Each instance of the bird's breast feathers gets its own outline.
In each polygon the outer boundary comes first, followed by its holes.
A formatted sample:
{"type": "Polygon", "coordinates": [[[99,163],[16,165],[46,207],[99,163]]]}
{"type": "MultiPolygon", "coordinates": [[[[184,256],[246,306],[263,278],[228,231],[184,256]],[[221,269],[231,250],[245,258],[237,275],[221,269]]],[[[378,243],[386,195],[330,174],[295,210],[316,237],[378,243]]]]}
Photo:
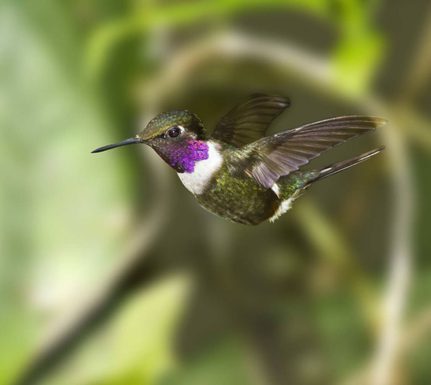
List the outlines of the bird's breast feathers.
{"type": "Polygon", "coordinates": [[[202,194],[206,189],[212,178],[217,171],[219,171],[223,164],[223,158],[221,152],[221,146],[217,143],[213,141],[208,141],[208,158],[197,162],[195,166],[194,171],[190,173],[186,172],[177,174],[185,187],[191,192],[196,195],[202,194]]]}

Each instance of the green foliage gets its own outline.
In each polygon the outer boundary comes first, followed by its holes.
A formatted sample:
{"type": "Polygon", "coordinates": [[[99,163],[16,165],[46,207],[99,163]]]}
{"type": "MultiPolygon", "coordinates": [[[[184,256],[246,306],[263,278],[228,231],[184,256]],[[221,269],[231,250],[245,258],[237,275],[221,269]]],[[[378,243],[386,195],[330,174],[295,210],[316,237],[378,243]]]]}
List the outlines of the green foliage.
{"type": "Polygon", "coordinates": [[[212,0],[210,1],[196,1],[175,3],[168,5],[153,3],[139,7],[133,7],[121,17],[103,24],[96,28],[89,41],[86,58],[86,65],[91,76],[100,76],[115,46],[137,34],[145,36],[151,31],[161,28],[170,28],[213,20],[223,20],[234,17],[243,11],[276,10],[301,10],[315,14],[325,20],[330,21],[340,34],[339,41],[335,49],[335,71],[336,80],[347,81],[347,91],[364,91],[377,64],[382,47],[381,40],[369,24],[369,14],[375,6],[375,2],[369,2],[366,6],[360,1],[309,0],[307,1],[289,0],[212,0]]]}
{"type": "Polygon", "coordinates": [[[108,338],[97,338],[84,349],[80,353],[72,364],[79,368],[66,376],[55,377],[48,384],[57,385],[61,384],[70,385],[150,385],[159,384],[164,375],[175,367],[175,360],[172,354],[171,342],[175,328],[182,310],[182,304],[190,287],[190,283],[186,276],[172,276],[157,283],[145,291],[138,293],[122,307],[122,312],[112,320],[104,331],[108,338]]]}
{"type": "Polygon", "coordinates": [[[79,80],[72,81],[55,54],[27,19],[27,15],[16,4],[6,3],[0,7],[1,50],[0,91],[1,108],[0,121],[2,137],[0,144],[1,159],[0,182],[3,187],[0,193],[1,216],[0,221],[1,252],[0,261],[0,303],[1,325],[9,331],[0,333],[0,383],[7,383],[33,349],[39,338],[34,334],[40,326],[45,311],[52,316],[66,309],[57,302],[64,296],[72,296],[75,289],[85,290],[94,280],[91,265],[102,273],[109,271],[102,261],[109,261],[120,252],[120,241],[124,236],[129,224],[128,184],[123,172],[121,161],[108,161],[105,165],[89,162],[92,143],[109,142],[106,118],[102,116],[99,104],[79,80]],[[110,206],[110,215],[105,211],[110,206]],[[33,311],[39,307],[40,313],[33,311]]]}

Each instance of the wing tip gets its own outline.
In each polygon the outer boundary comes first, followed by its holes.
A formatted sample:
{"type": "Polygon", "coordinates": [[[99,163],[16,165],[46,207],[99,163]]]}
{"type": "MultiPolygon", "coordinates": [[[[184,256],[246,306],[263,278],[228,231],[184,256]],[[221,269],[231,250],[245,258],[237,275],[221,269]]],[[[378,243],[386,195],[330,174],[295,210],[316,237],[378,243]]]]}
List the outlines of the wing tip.
{"type": "Polygon", "coordinates": [[[388,120],[384,118],[376,116],[369,116],[368,118],[371,120],[374,125],[375,128],[379,128],[385,126],[388,122],[388,120]]]}
{"type": "MultiPolygon", "coordinates": [[[[350,118],[357,120],[362,120],[370,123],[371,128],[379,128],[387,124],[388,120],[384,118],[378,116],[362,115],[354,115],[350,118]]],[[[345,117],[348,118],[350,117],[345,117]]]]}

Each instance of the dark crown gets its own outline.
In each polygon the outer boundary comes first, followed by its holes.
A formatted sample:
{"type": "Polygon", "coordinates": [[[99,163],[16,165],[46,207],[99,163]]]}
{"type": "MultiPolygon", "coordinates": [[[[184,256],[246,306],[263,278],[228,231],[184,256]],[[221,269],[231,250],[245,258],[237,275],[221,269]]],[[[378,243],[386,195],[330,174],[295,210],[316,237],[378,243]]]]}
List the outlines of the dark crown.
{"type": "Polygon", "coordinates": [[[177,111],[173,111],[161,113],[151,120],[139,135],[142,139],[146,140],[157,137],[162,134],[171,127],[176,126],[182,126],[187,131],[195,133],[198,139],[205,139],[205,130],[201,120],[197,116],[197,115],[186,110],[179,110],[177,111]]]}

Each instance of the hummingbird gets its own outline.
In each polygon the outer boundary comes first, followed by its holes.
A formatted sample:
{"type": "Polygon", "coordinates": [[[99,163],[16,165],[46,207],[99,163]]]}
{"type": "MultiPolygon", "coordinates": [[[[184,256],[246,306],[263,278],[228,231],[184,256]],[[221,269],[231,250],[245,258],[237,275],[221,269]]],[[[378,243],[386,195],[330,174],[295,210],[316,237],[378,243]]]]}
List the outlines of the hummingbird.
{"type": "Polygon", "coordinates": [[[290,209],[294,201],[309,187],[316,182],[354,166],[380,153],[384,147],[377,148],[350,159],[341,161],[319,169],[303,169],[307,164],[327,150],[349,139],[359,136],[385,124],[385,119],[369,116],[341,116],[306,124],[296,128],[285,130],[269,136],[265,136],[270,124],[286,109],[290,106],[290,100],[283,96],[260,94],[253,94],[222,117],[210,135],[197,115],[187,110],[178,110],[161,113],[155,117],[135,136],[120,142],[95,149],[93,154],[122,146],[134,144],[147,144],[171,167],[175,170],[185,188],[192,193],[200,205],[212,213],[234,222],[250,225],[256,225],[268,220],[273,221],[290,209]]]}

